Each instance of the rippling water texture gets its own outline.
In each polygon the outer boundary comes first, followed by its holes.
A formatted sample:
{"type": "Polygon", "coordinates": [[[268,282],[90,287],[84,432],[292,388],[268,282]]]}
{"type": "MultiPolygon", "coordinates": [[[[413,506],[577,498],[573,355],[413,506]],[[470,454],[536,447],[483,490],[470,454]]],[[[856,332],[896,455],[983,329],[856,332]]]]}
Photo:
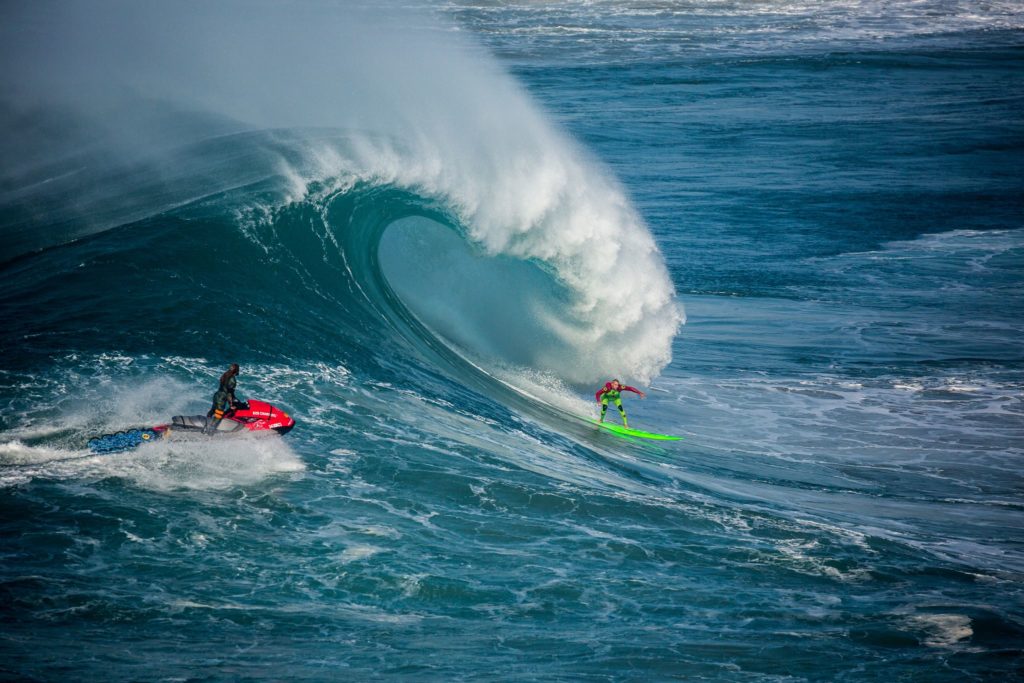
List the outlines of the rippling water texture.
{"type": "Polygon", "coordinates": [[[439,4],[387,8],[320,5],[108,5],[7,3],[0,12],[0,608],[0,678],[14,680],[413,680],[1002,681],[1023,679],[1024,457],[1024,205],[1024,15],[1014,2],[612,2],[439,4]],[[205,411],[219,375],[230,361],[242,364],[239,394],[279,404],[299,422],[285,438],[158,442],[124,454],[91,455],[88,436],[205,411]],[[626,397],[631,426],[686,437],[669,445],[618,438],[578,418],[596,415],[592,391],[612,375],[648,390],[647,401],[626,397]]]}

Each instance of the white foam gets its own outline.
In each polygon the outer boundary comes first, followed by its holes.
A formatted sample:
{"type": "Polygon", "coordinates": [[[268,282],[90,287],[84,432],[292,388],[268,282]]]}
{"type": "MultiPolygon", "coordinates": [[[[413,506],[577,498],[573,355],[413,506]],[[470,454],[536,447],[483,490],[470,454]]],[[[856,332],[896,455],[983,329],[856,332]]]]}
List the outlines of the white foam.
{"type": "Polygon", "coordinates": [[[0,443],[0,464],[7,465],[15,465],[38,464],[55,460],[67,459],[71,455],[67,451],[41,446],[33,446],[27,445],[16,439],[12,441],[0,443]]]}
{"type": "MultiPolygon", "coordinates": [[[[1019,2],[1008,0],[980,3],[939,0],[904,0],[881,3],[874,0],[831,0],[827,3],[788,0],[767,2],[682,0],[650,6],[646,3],[619,2],[581,3],[540,3],[478,6],[482,11],[469,17],[490,35],[524,35],[559,40],[563,45],[570,37],[574,47],[591,53],[618,50],[626,56],[636,52],[652,60],[672,56],[682,49],[704,49],[712,42],[719,53],[730,48],[746,51],[778,50],[782,43],[787,51],[822,45],[886,40],[1024,27],[1024,12],[1019,2]]],[[[460,17],[465,15],[465,4],[458,3],[460,17]]],[[[518,50],[528,49],[518,42],[518,50]]]]}
{"type": "Polygon", "coordinates": [[[370,545],[354,545],[345,549],[338,557],[339,561],[346,564],[371,557],[382,551],[382,548],[370,545]]]}
{"type": "Polygon", "coordinates": [[[954,614],[923,614],[907,617],[908,624],[916,630],[923,632],[922,642],[929,647],[946,648],[957,645],[961,641],[970,638],[973,634],[970,618],[964,615],[954,614]]]}
{"type": "MultiPolygon", "coordinates": [[[[158,441],[129,452],[99,455],[85,451],[86,440],[93,435],[169,422],[171,415],[204,412],[208,405],[209,388],[221,370],[200,358],[172,357],[158,359],[147,356],[130,357],[115,351],[93,355],[73,354],[59,359],[43,377],[28,382],[20,400],[33,409],[11,417],[12,428],[4,432],[0,444],[0,464],[9,465],[0,471],[0,486],[9,486],[38,478],[59,479],[85,479],[120,478],[142,488],[166,491],[185,489],[223,489],[254,484],[269,477],[303,471],[304,464],[279,435],[245,435],[233,438],[158,441]]],[[[278,391],[317,384],[322,387],[347,383],[348,371],[342,367],[316,363],[300,367],[250,365],[245,368],[248,394],[272,399],[278,391]]]]}
{"type": "Polygon", "coordinates": [[[163,491],[186,490],[215,490],[255,484],[271,476],[301,472],[306,468],[302,462],[277,435],[261,438],[204,439],[195,441],[172,441],[149,444],[129,452],[99,455],[41,447],[31,447],[15,442],[0,444],[0,457],[5,459],[13,452],[23,466],[4,469],[0,478],[0,486],[17,485],[35,479],[78,479],[91,480],[118,478],[144,489],[163,491]]]}
{"type": "Polygon", "coordinates": [[[440,200],[467,226],[468,238],[488,253],[544,263],[570,293],[570,306],[544,322],[573,352],[539,369],[553,371],[572,382],[589,382],[610,373],[645,382],[658,373],[671,359],[671,341],[684,317],[656,243],[624,191],[608,170],[551,123],[517,82],[504,73],[488,55],[447,35],[444,46],[420,38],[398,48],[405,59],[388,58],[373,66],[370,75],[401,95],[401,101],[384,116],[373,115],[373,127],[384,135],[353,134],[345,143],[324,143],[306,150],[301,169],[294,163],[287,171],[290,185],[321,188],[327,180],[326,195],[335,191],[332,179],[344,178],[346,187],[353,177],[377,184],[399,186],[440,200]]]}
{"type": "MultiPolygon", "coordinates": [[[[541,366],[573,382],[587,383],[609,374],[645,383],[671,361],[671,341],[683,319],[670,278],[650,232],[611,172],[566,135],[499,63],[466,36],[412,8],[390,9],[322,6],[316,13],[295,12],[285,6],[262,4],[258,12],[231,2],[180,13],[156,4],[130,10],[114,5],[86,10],[73,5],[49,8],[31,45],[31,54],[46,53],[47,63],[25,59],[26,71],[17,78],[18,86],[62,93],[68,110],[123,112],[127,118],[137,103],[124,103],[124,91],[154,94],[172,105],[231,118],[238,129],[284,130],[280,136],[269,135],[263,153],[272,160],[254,171],[257,178],[277,177],[283,203],[305,199],[312,188],[328,196],[358,180],[402,187],[437,199],[466,226],[469,239],[489,253],[542,262],[571,293],[569,306],[544,322],[571,350],[541,366]],[[298,141],[309,126],[355,131],[344,144],[298,141]],[[232,58],[212,60],[199,57],[215,52],[232,58]]],[[[166,131],[141,124],[132,133],[111,131],[105,146],[153,152],[154,141],[165,141],[166,131]]],[[[324,243],[341,241],[328,232],[324,243]]],[[[23,46],[12,39],[12,51],[23,46]]]]}
{"type": "Polygon", "coordinates": [[[166,491],[187,489],[198,490],[215,490],[255,484],[271,476],[301,472],[306,466],[281,438],[274,436],[248,438],[242,437],[219,440],[204,439],[180,442],[171,441],[148,445],[130,453],[105,457],[98,473],[126,479],[143,488],[166,491]]]}
{"type": "MultiPolygon", "coordinates": [[[[684,318],[656,244],[621,188],[604,169],[546,123],[518,87],[499,74],[461,74],[460,86],[491,103],[470,122],[450,111],[434,112],[438,119],[428,120],[417,107],[418,119],[396,134],[397,142],[368,137],[357,141],[354,160],[338,154],[339,166],[329,172],[339,175],[355,172],[373,182],[400,186],[444,201],[468,228],[468,237],[489,254],[543,262],[569,294],[570,304],[556,315],[536,309],[532,316],[569,351],[559,356],[539,359],[541,370],[554,372],[572,382],[591,382],[610,373],[646,383],[671,360],[671,341],[684,318]]],[[[450,83],[432,83],[439,91],[419,95],[450,100],[454,110],[480,110],[481,104],[470,105],[464,92],[449,93],[450,83]]],[[[323,179],[318,175],[310,175],[309,183],[323,179]]]]}

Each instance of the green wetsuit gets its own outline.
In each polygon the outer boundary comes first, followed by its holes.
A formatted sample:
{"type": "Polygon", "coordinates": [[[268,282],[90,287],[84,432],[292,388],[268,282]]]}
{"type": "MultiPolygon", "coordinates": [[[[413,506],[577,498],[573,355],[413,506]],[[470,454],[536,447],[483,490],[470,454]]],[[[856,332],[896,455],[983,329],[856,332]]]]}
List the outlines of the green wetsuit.
{"type": "Polygon", "coordinates": [[[613,389],[609,381],[596,394],[596,398],[601,402],[601,412],[600,421],[604,421],[609,401],[613,401],[620,413],[624,426],[628,427],[626,415],[621,400],[621,391],[630,391],[634,393],[640,394],[641,392],[633,387],[620,384],[619,390],[613,389]]]}
{"type": "Polygon", "coordinates": [[[605,417],[609,402],[611,400],[617,408],[620,413],[624,426],[627,426],[627,420],[622,402],[620,396],[620,392],[607,392],[601,401],[601,414],[600,419],[603,423],[605,417]]]}

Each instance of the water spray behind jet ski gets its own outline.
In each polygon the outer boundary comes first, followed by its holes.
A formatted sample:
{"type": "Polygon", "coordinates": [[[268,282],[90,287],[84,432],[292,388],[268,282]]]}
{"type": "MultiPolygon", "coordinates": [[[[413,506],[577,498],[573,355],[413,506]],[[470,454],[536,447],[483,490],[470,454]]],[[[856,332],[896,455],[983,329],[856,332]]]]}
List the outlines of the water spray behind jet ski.
{"type": "Polygon", "coordinates": [[[191,438],[215,438],[252,433],[275,433],[283,435],[294,427],[296,421],[278,407],[264,401],[252,400],[241,404],[218,422],[215,418],[202,415],[173,416],[170,423],[146,428],[136,428],[90,438],[88,448],[95,453],[110,453],[133,449],[145,443],[166,439],[191,438]]]}

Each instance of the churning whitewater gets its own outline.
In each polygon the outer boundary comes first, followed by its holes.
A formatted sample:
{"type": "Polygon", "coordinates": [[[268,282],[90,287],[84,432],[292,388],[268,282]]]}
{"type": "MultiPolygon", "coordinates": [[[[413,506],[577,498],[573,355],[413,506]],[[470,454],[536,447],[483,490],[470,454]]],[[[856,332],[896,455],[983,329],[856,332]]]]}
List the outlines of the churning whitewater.
{"type": "Polygon", "coordinates": [[[5,3],[0,15],[0,678],[14,680],[419,680],[1000,681],[1021,679],[1024,396],[1024,240],[1019,159],[1024,147],[1024,16],[1014,2],[660,2],[604,0],[590,3],[209,3],[184,10],[175,4],[5,3]],[[162,439],[120,452],[91,453],[88,438],[206,413],[222,372],[237,361],[239,396],[276,405],[296,421],[287,435],[162,439]],[[679,442],[643,441],[596,428],[594,391],[614,377],[647,393],[623,395],[631,428],[685,437],[679,442]]]}
{"type": "MultiPolygon", "coordinates": [[[[174,206],[194,206],[224,193],[238,198],[241,229],[259,243],[257,224],[301,203],[322,216],[321,238],[356,261],[376,252],[380,235],[399,213],[434,217],[487,256],[529,262],[546,275],[545,292],[522,297],[537,307],[528,316],[505,320],[459,320],[472,334],[486,325],[496,337],[527,327],[538,337],[532,350],[519,350],[526,367],[557,373],[572,382],[594,382],[612,367],[647,382],[671,360],[671,342],[683,316],[654,240],[620,187],[602,167],[542,116],[527,94],[481,51],[449,35],[419,35],[357,12],[352,19],[337,8],[330,30],[284,8],[266,8],[266,16],[238,16],[225,5],[183,20],[172,7],[152,9],[152,24],[132,25],[133,37],[105,30],[82,36],[70,23],[97,21],[90,8],[67,9],[53,27],[40,28],[32,57],[44,52],[43,66],[10,61],[14,88],[30,105],[15,104],[11,114],[27,135],[49,136],[49,125],[80,128],[83,136],[26,169],[15,168],[14,211],[50,201],[67,227],[41,234],[16,216],[7,257],[108,228],[106,205],[94,207],[96,215],[75,215],[98,193],[104,205],[140,191],[157,195],[148,207],[135,206],[131,219],[142,220],[174,206]],[[359,224],[331,223],[329,215],[337,204],[363,206],[362,196],[389,189],[410,194],[359,224]],[[280,20],[304,37],[289,41],[286,54],[265,55],[262,43],[280,20]],[[283,90],[295,91],[297,73],[311,95],[289,110],[271,106],[283,90]],[[120,71],[137,92],[116,92],[104,81],[107,67],[120,71]],[[200,22],[203,30],[179,45],[167,45],[167,24],[189,32],[200,22]],[[232,51],[231,61],[196,64],[196,52],[232,51]],[[195,142],[184,147],[168,139],[167,125],[180,125],[195,142]],[[56,89],[62,100],[46,109],[30,109],[56,89]],[[333,68],[340,63],[356,82],[342,86],[333,68]],[[156,83],[145,66],[154,62],[168,69],[156,83]],[[241,92],[238,84],[259,79],[258,90],[241,92]],[[83,55],[101,55],[83,75],[83,55]],[[21,68],[46,71],[28,83],[21,68]],[[69,196],[61,197],[52,184],[69,183],[69,196]],[[267,186],[254,198],[246,189],[262,182],[267,186]],[[52,80],[75,79],[76,88],[52,80]]],[[[138,22],[137,10],[122,8],[115,21],[138,22]]],[[[483,283],[483,295],[509,287],[509,282],[483,283]]],[[[22,21],[40,20],[32,8],[24,7],[22,21]]],[[[481,285],[459,282],[454,293],[481,285]]]]}

